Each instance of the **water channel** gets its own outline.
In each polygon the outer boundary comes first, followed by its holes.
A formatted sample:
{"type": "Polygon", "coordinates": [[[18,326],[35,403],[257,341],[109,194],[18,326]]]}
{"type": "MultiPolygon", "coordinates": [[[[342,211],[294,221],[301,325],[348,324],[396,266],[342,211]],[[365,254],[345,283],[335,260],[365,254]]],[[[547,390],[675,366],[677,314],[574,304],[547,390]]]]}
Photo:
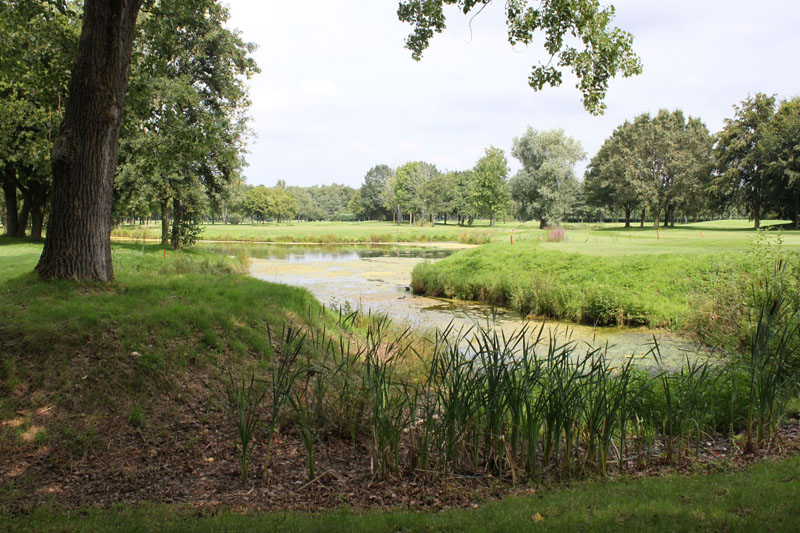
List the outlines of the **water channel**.
{"type": "MultiPolygon", "coordinates": [[[[229,256],[244,252],[250,257],[250,275],[263,280],[306,288],[323,304],[388,314],[394,322],[420,329],[443,328],[452,322],[456,328],[478,325],[500,328],[508,334],[526,325],[530,328],[539,328],[542,322],[521,317],[518,313],[472,302],[416,296],[410,290],[411,273],[415,265],[423,261],[435,261],[453,253],[456,248],[384,245],[341,246],[280,244],[216,244],[203,247],[229,256]]],[[[560,342],[572,340],[580,347],[608,347],[608,354],[615,358],[634,357],[641,358],[641,366],[653,366],[652,358],[646,355],[657,338],[665,365],[679,365],[686,355],[697,356],[701,349],[695,343],[670,331],[644,328],[596,327],[553,321],[545,321],[546,335],[555,335],[560,342]]]]}

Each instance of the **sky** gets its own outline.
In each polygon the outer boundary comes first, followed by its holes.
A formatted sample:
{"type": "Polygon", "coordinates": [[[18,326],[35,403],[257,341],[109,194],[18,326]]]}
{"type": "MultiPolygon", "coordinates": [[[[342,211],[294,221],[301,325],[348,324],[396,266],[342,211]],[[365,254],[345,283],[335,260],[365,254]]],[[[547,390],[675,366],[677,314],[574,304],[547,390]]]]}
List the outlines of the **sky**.
{"type": "Polygon", "coordinates": [[[248,184],[273,186],[279,179],[298,186],[338,183],[359,187],[367,170],[380,163],[396,167],[410,161],[428,161],[443,171],[471,169],[489,145],[504,149],[513,173],[521,167],[510,154],[513,138],[523,135],[528,126],[538,130],[562,129],[581,143],[588,156],[575,170],[581,177],[587,162],[619,124],[644,112],[656,113],[660,109],[682,109],[686,114],[703,119],[712,133],[721,129],[724,119],[733,115],[733,106],[752,94],[763,92],[785,98],[800,96],[800,1],[796,0],[673,0],[667,1],[617,0],[615,25],[634,34],[634,47],[643,62],[643,75],[612,81],[606,98],[607,110],[603,116],[593,116],[584,110],[574,78],[566,75],[562,86],[535,92],[526,84],[531,68],[545,56],[536,45],[511,47],[507,41],[503,0],[496,0],[471,21],[457,10],[448,10],[448,29],[433,39],[421,62],[415,62],[403,43],[411,27],[396,19],[397,0],[223,0],[231,10],[229,25],[259,47],[254,56],[262,72],[250,81],[252,132],[245,174],[248,184]]]}

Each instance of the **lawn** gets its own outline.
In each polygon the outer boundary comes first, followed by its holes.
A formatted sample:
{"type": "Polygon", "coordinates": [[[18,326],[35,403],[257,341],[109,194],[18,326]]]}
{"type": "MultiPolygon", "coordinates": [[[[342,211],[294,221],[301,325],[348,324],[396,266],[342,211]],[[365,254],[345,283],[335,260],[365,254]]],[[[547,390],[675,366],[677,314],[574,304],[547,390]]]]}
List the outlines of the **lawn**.
{"type": "MultiPolygon", "coordinates": [[[[639,325],[698,331],[707,328],[709,316],[724,315],[726,302],[712,302],[718,296],[746,298],[749,284],[758,274],[769,272],[778,257],[795,257],[800,248],[800,231],[753,231],[743,227],[740,221],[699,224],[661,230],[611,227],[597,229],[566,231],[560,234],[523,234],[514,242],[495,242],[473,249],[461,251],[437,262],[417,265],[412,276],[412,286],[417,294],[475,300],[511,308],[527,314],[598,325],[639,325]]],[[[789,260],[789,276],[797,276],[796,260],[789,260]]]]}
{"type": "MultiPolygon", "coordinates": [[[[449,468],[440,455],[439,471],[471,472],[458,458],[481,457],[487,462],[476,474],[417,477],[411,464],[420,457],[402,453],[403,468],[380,474],[390,446],[376,452],[377,430],[395,433],[408,451],[419,433],[407,429],[408,405],[428,393],[416,372],[427,368],[423,357],[404,362],[390,337],[373,337],[374,360],[348,362],[358,374],[337,374],[335,353],[352,355],[376,330],[325,309],[305,290],[262,282],[243,275],[246,260],[197,252],[169,252],[151,244],[117,243],[112,246],[116,278],[113,283],[40,282],[32,272],[42,245],[0,237],[0,457],[0,529],[17,530],[303,530],[382,531],[570,529],[791,529],[798,512],[800,461],[793,457],[753,465],[745,472],[732,467],[743,459],[731,442],[740,442],[748,382],[744,367],[696,369],[696,373],[658,377],[636,374],[630,382],[638,411],[626,430],[648,448],[637,452],[654,469],[638,469],[633,463],[604,477],[583,438],[627,419],[611,398],[621,390],[615,369],[594,365],[564,381],[558,371],[538,366],[542,381],[520,396],[552,390],[546,383],[559,383],[572,400],[545,394],[541,406],[573,421],[554,429],[540,420],[542,432],[578,446],[555,451],[546,476],[511,480],[522,473],[522,451],[507,462],[492,460],[505,454],[505,439],[458,439],[449,468]],[[272,376],[285,353],[299,349],[307,368],[277,434],[271,467],[262,466],[266,447],[262,431],[252,451],[253,469],[245,484],[240,482],[235,417],[224,406],[227,377],[272,376]],[[668,472],[694,458],[693,445],[702,440],[705,475],[669,475],[635,480],[626,472],[668,472]],[[678,423],[676,462],[665,458],[660,440],[667,419],[678,423]],[[703,437],[712,434],[731,451],[718,461],[703,437]],[[329,509],[321,513],[253,512],[275,509],[329,509]],[[306,472],[315,449],[319,478],[306,472]],[[602,395],[604,414],[593,410],[602,395]],[[574,481],[559,482],[561,471],[574,481]]],[[[612,270],[620,279],[661,272],[653,285],[666,289],[675,270],[748,255],[753,232],[728,229],[719,238],[730,247],[724,254],[695,253],[670,256],[645,252],[626,256],[560,252],[535,239],[539,230],[515,228],[516,244],[498,242],[465,252],[475,270],[494,268],[498,276],[518,263],[528,271],[559,264],[580,283],[610,283],[616,278],[599,268],[620,261],[612,270]],[[625,269],[632,257],[643,267],[625,269]]],[[[448,350],[453,363],[434,387],[449,402],[445,389],[463,377],[470,393],[465,435],[490,435],[482,424],[496,423],[496,434],[511,435],[512,387],[524,387],[519,360],[496,360],[497,383],[485,372],[469,372],[469,361],[458,348],[448,350]],[[491,396],[474,396],[490,386],[496,388],[491,396]],[[497,402],[496,414],[484,400],[497,402]]],[[[568,231],[568,238],[593,235],[613,241],[628,231],[611,229],[568,231]]],[[[644,230],[630,232],[645,250],[666,241],[644,230]]],[[[786,449],[797,448],[796,420],[784,432],[786,449]]],[[[414,350],[425,357],[425,344],[412,338],[414,350]]],[[[445,441],[420,450],[443,450],[445,441]]],[[[683,229],[685,242],[697,229],[683,229]]]]}
{"type": "Polygon", "coordinates": [[[465,531],[698,531],[795,531],[800,510],[800,459],[796,458],[763,462],[745,470],[710,474],[680,475],[620,481],[598,481],[551,489],[529,490],[530,495],[512,497],[466,510],[361,512],[349,509],[319,513],[248,513],[222,509],[195,509],[179,506],[119,506],[108,509],[93,508],[68,512],[43,507],[29,516],[0,517],[0,528],[11,531],[253,531],[386,532],[465,531]]]}
{"type": "MultiPolygon", "coordinates": [[[[473,226],[461,226],[451,223],[423,227],[371,221],[367,222],[298,222],[230,225],[206,224],[200,238],[206,240],[269,242],[346,243],[393,242],[458,242],[470,244],[482,244],[488,242],[510,242],[513,231],[514,240],[547,241],[547,231],[538,229],[538,222],[499,222],[494,226],[489,226],[488,221],[477,221],[473,226]]],[[[565,224],[567,240],[561,243],[547,243],[543,245],[566,251],[603,255],[613,255],[637,253],[672,253],[676,251],[706,250],[710,247],[720,251],[745,249],[755,237],[750,222],[739,220],[700,223],[655,231],[652,227],[625,229],[622,224],[565,224]]],[[[161,234],[160,225],[120,226],[112,231],[113,237],[159,239],[161,234]]],[[[787,246],[800,246],[800,231],[782,231],[782,239],[787,246]]],[[[785,224],[785,221],[765,221],[764,226],[785,224]]]]}

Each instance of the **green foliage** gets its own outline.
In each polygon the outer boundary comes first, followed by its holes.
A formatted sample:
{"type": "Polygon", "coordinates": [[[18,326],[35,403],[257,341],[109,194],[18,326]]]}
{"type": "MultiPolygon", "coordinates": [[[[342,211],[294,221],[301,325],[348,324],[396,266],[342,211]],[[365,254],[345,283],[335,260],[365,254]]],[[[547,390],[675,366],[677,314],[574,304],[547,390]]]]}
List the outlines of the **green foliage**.
{"type": "MultiPolygon", "coordinates": [[[[511,45],[521,44],[530,45],[540,31],[544,35],[543,46],[551,60],[547,63],[535,66],[528,81],[533,90],[540,90],[546,86],[557,86],[562,83],[563,69],[569,69],[578,79],[577,85],[583,96],[584,107],[593,114],[601,113],[605,108],[603,101],[610,79],[619,74],[627,77],[641,73],[641,62],[632,50],[632,35],[610,25],[614,16],[614,6],[604,7],[596,0],[581,0],[567,3],[559,2],[532,3],[525,0],[512,0],[505,3],[506,22],[508,27],[508,38],[511,45]],[[567,37],[577,37],[573,41],[567,37]],[[581,43],[576,48],[574,42],[581,43]]],[[[411,50],[413,59],[419,60],[434,34],[445,30],[445,5],[455,5],[466,15],[473,11],[480,12],[489,4],[490,0],[402,0],[398,9],[399,20],[412,24],[413,30],[406,41],[406,47],[411,50]]]]}
{"type": "Polygon", "coordinates": [[[578,188],[578,183],[574,175],[574,167],[577,162],[585,158],[585,154],[579,142],[566,135],[563,130],[540,132],[528,127],[524,135],[513,140],[512,154],[519,160],[524,168],[510,182],[511,195],[518,206],[518,216],[523,220],[539,219],[541,228],[562,222],[570,211],[578,188]]]}
{"type": "Polygon", "coordinates": [[[29,212],[32,224],[32,236],[40,238],[52,181],[50,169],[50,154],[53,138],[61,122],[69,77],[79,38],[79,19],[72,10],[78,4],[73,1],[64,2],[62,10],[49,3],[15,0],[0,4],[0,49],[0,114],[3,118],[0,128],[0,184],[6,194],[12,193],[9,205],[13,218],[17,219],[16,199],[19,191],[28,209],[19,213],[21,219],[16,228],[6,226],[6,232],[24,236],[29,212]]]}
{"type": "Polygon", "coordinates": [[[385,205],[385,199],[384,194],[387,182],[395,173],[388,165],[377,165],[369,170],[365,175],[363,184],[360,189],[360,203],[363,209],[363,215],[368,219],[374,219],[385,218],[388,214],[385,205]]]}
{"type": "Polygon", "coordinates": [[[289,220],[294,217],[297,212],[298,205],[296,198],[281,187],[268,188],[264,186],[258,186],[247,189],[244,195],[242,206],[245,213],[250,216],[253,220],[264,221],[269,218],[273,218],[279,222],[289,220]]]}
{"type": "MultiPolygon", "coordinates": [[[[227,8],[212,0],[195,0],[180,2],[170,0],[159,3],[158,12],[143,12],[139,19],[120,145],[119,163],[115,185],[115,212],[120,215],[149,215],[157,205],[165,209],[169,200],[178,201],[172,212],[176,236],[194,234],[201,214],[212,208],[220,208],[232,194],[230,189],[242,180],[239,173],[243,165],[244,144],[248,135],[246,111],[249,103],[245,81],[259,70],[251,56],[255,46],[244,42],[236,32],[225,27],[229,17],[227,8]]],[[[173,238],[173,245],[184,244],[183,240],[173,238]]]]}
{"type": "Polygon", "coordinates": [[[735,114],[733,119],[725,119],[723,129],[717,135],[715,148],[716,166],[719,174],[714,181],[713,186],[717,193],[747,208],[756,228],[760,227],[760,221],[768,205],[769,179],[769,158],[765,143],[771,120],[775,114],[776,98],[758,92],[754,97],[749,97],[734,107],[735,114]]]}
{"type": "Polygon", "coordinates": [[[679,209],[684,215],[697,215],[706,211],[710,206],[706,193],[712,166],[712,139],[704,123],[698,119],[684,116],[683,112],[662,110],[654,117],[643,114],[617,128],[591,161],[587,171],[585,183],[588,202],[593,206],[624,210],[627,227],[633,210],[649,207],[657,227],[663,210],[665,223],[674,224],[676,213],[679,209]]]}
{"type": "Polygon", "coordinates": [[[132,426],[136,428],[141,428],[144,424],[145,417],[143,408],[138,405],[132,405],[129,411],[128,418],[128,423],[132,426]]]}
{"type": "Polygon", "coordinates": [[[764,135],[763,144],[767,155],[770,180],[770,190],[769,195],[777,200],[777,209],[793,219],[795,229],[800,229],[800,98],[794,98],[781,103],[764,135]]]}
{"type": "Polygon", "coordinates": [[[227,375],[227,380],[223,380],[223,384],[226,398],[225,406],[229,415],[233,420],[237,428],[240,441],[239,446],[240,477],[243,483],[247,480],[249,462],[248,449],[252,441],[254,433],[257,429],[263,416],[262,405],[268,390],[260,383],[256,381],[254,373],[251,373],[249,381],[243,376],[235,380],[230,370],[227,375]]]}
{"type": "Polygon", "coordinates": [[[418,213],[421,225],[425,225],[425,212],[430,210],[430,198],[426,191],[428,184],[438,173],[436,166],[423,162],[409,162],[397,169],[392,183],[394,191],[394,201],[401,213],[418,213]]]}
{"type": "Polygon", "coordinates": [[[745,273],[752,263],[748,258],[734,255],[723,256],[708,254],[676,255],[633,255],[618,257],[601,257],[549,250],[535,242],[522,240],[511,246],[507,243],[494,243],[475,249],[461,251],[435,263],[422,263],[413,270],[412,285],[415,293],[483,301],[492,304],[512,307],[522,313],[600,325],[627,324],[648,324],[653,326],[687,327],[694,309],[692,294],[706,294],[716,276],[729,273],[745,273]]]}
{"type": "Polygon", "coordinates": [[[510,199],[506,180],[509,172],[507,161],[503,151],[493,146],[486,149],[484,157],[479,160],[474,169],[474,178],[471,199],[476,213],[491,220],[493,224],[497,216],[505,212],[510,199]]]}

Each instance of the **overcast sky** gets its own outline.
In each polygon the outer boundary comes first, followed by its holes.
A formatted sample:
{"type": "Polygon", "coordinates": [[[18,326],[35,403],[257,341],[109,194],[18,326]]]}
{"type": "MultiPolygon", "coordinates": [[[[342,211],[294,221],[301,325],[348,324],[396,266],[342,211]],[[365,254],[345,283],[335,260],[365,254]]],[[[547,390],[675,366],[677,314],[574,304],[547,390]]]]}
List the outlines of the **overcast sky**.
{"type": "MultiPolygon", "coordinates": [[[[616,25],[634,34],[634,45],[645,67],[641,77],[613,80],[606,101],[608,108],[603,116],[593,117],[583,109],[579,92],[569,76],[561,87],[535,92],[526,85],[530,69],[544,54],[536,47],[511,47],[506,40],[502,0],[496,0],[471,22],[457,11],[449,11],[448,30],[434,38],[421,63],[414,62],[403,45],[410,27],[396,20],[397,0],[226,0],[231,10],[231,26],[240,30],[245,40],[258,44],[255,56],[262,72],[251,81],[253,139],[245,173],[248,183],[272,186],[279,179],[298,186],[337,182],[359,187],[368,168],[383,163],[396,167],[410,160],[433,162],[440,170],[470,169],[491,144],[505,150],[513,170],[520,166],[510,155],[512,139],[523,134],[527,126],[540,130],[561,128],[580,141],[590,158],[618,124],[641,113],[676,108],[703,119],[713,133],[721,128],[723,119],[732,115],[732,106],[756,91],[785,98],[800,95],[800,0],[672,0],[668,1],[616,0],[616,25]]],[[[582,174],[586,161],[577,170],[582,174]]]]}

